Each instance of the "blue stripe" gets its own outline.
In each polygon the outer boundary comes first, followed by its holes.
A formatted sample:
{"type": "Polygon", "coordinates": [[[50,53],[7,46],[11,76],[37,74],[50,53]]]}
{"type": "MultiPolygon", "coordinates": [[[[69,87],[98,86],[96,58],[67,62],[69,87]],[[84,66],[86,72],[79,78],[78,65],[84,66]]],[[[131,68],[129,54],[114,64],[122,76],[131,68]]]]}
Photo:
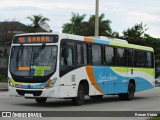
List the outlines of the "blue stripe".
{"type": "Polygon", "coordinates": [[[48,81],[46,81],[46,82],[34,85],[33,83],[33,85],[31,84],[27,85],[23,84],[22,87],[24,89],[37,89],[42,88],[46,85],[48,81]]]}
{"type": "Polygon", "coordinates": [[[109,45],[110,41],[106,40],[94,39],[94,43],[98,43],[105,44],[109,45]]]}
{"type": "Polygon", "coordinates": [[[143,78],[139,77],[134,77],[132,78],[128,77],[124,77],[115,73],[111,68],[107,67],[100,67],[94,66],[93,68],[94,76],[99,88],[105,93],[108,94],[126,93],[128,92],[128,87],[129,81],[130,79],[134,79],[135,80],[136,88],[135,90],[136,92],[144,90],[150,89],[154,87],[150,82],[143,78]],[[126,80],[128,81],[126,82],[121,82],[125,80],[126,80]]]}

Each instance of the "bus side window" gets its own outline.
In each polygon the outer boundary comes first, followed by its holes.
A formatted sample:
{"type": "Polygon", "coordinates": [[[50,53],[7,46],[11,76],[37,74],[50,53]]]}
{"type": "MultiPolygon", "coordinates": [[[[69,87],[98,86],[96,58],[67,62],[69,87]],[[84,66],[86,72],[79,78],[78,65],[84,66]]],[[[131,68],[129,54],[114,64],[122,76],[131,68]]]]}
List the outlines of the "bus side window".
{"type": "Polygon", "coordinates": [[[102,63],[102,59],[101,50],[101,46],[97,45],[92,45],[92,59],[93,65],[101,65],[102,63]]]}
{"type": "Polygon", "coordinates": [[[83,55],[84,61],[84,65],[87,65],[87,45],[85,44],[83,44],[83,55]]]}
{"type": "Polygon", "coordinates": [[[72,66],[73,64],[73,50],[70,48],[61,48],[61,59],[60,60],[61,66],[67,65],[72,66]],[[67,54],[69,55],[65,56],[64,52],[63,54],[64,50],[68,52],[67,54]]]}
{"type": "Polygon", "coordinates": [[[87,65],[87,51],[86,44],[79,44],[78,42],[77,47],[77,54],[76,52],[77,56],[77,64],[80,65],[87,65]]]}
{"type": "Polygon", "coordinates": [[[130,67],[134,67],[135,65],[135,50],[131,49],[129,49],[128,52],[128,66],[130,67]]]}
{"type": "Polygon", "coordinates": [[[152,66],[152,54],[148,52],[147,53],[147,58],[146,63],[146,67],[151,68],[152,66]]]}
{"type": "Polygon", "coordinates": [[[72,66],[73,64],[73,50],[70,48],[68,48],[68,54],[67,61],[67,65],[72,66]]]}
{"type": "Polygon", "coordinates": [[[112,47],[105,47],[105,63],[103,64],[107,65],[112,66],[114,65],[114,48],[112,47]]]}
{"type": "Polygon", "coordinates": [[[117,66],[126,66],[125,54],[125,50],[122,48],[117,48],[116,57],[117,62],[117,66]]]}

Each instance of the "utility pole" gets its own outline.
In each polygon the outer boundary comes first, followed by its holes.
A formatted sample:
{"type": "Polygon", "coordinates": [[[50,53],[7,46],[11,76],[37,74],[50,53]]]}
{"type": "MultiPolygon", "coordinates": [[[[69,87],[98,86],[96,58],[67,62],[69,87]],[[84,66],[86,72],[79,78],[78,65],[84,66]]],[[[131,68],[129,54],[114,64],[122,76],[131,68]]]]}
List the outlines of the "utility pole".
{"type": "Polygon", "coordinates": [[[96,4],[95,17],[95,37],[98,37],[99,35],[99,0],[96,0],[96,4]]]}

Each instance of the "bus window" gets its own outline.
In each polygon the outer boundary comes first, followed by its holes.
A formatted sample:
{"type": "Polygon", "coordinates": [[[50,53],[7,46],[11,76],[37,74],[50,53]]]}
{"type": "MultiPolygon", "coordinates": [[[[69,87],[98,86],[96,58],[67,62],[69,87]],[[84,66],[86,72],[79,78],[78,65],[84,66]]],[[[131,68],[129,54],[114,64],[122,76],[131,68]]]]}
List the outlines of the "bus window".
{"type": "Polygon", "coordinates": [[[64,50],[68,50],[68,56],[67,57],[62,55],[63,48],[61,48],[61,59],[60,60],[61,66],[67,65],[72,66],[73,64],[73,50],[71,48],[67,48],[64,50]]]}
{"type": "Polygon", "coordinates": [[[147,67],[151,68],[152,66],[152,53],[149,53],[148,51],[147,55],[146,66],[147,67]]]}
{"type": "Polygon", "coordinates": [[[73,51],[70,47],[68,50],[69,55],[68,53],[67,61],[67,65],[68,65],[72,66],[73,64],[73,51]]]}
{"type": "Polygon", "coordinates": [[[135,65],[135,51],[133,49],[129,49],[128,52],[128,66],[130,67],[134,67],[135,65]]]}
{"type": "Polygon", "coordinates": [[[105,47],[105,65],[114,65],[114,48],[112,47],[105,47]]]}
{"type": "Polygon", "coordinates": [[[145,61],[146,57],[145,52],[141,51],[137,51],[136,54],[136,67],[145,67],[145,61]]]}
{"type": "Polygon", "coordinates": [[[82,44],[77,44],[77,64],[81,65],[82,63],[83,65],[82,53],[83,55],[83,49],[82,44]]]}
{"type": "Polygon", "coordinates": [[[86,44],[83,44],[83,54],[84,60],[84,64],[87,65],[87,48],[86,44]]]}
{"type": "Polygon", "coordinates": [[[117,62],[117,66],[126,66],[125,55],[125,50],[121,48],[117,48],[116,57],[117,62]]]}
{"type": "Polygon", "coordinates": [[[101,65],[102,60],[100,59],[102,59],[101,54],[101,46],[97,45],[92,45],[92,59],[93,65],[101,65]]]}
{"type": "Polygon", "coordinates": [[[86,65],[87,63],[87,53],[86,44],[77,44],[77,64],[80,65],[86,65]]]}

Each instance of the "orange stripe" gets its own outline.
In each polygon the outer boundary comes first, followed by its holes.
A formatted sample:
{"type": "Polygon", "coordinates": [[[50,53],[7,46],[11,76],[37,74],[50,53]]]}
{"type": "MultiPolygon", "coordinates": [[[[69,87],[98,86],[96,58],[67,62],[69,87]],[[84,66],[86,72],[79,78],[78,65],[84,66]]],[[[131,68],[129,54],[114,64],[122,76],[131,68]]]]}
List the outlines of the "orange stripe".
{"type": "Polygon", "coordinates": [[[21,71],[29,71],[30,69],[30,67],[18,67],[18,70],[21,71]]]}
{"type": "Polygon", "coordinates": [[[91,82],[97,91],[98,91],[104,94],[100,88],[98,86],[96,81],[94,77],[94,73],[92,67],[91,66],[87,66],[86,69],[88,76],[91,82]]]}
{"type": "Polygon", "coordinates": [[[84,41],[89,42],[94,42],[94,40],[95,39],[91,38],[84,37],[84,41]]]}

